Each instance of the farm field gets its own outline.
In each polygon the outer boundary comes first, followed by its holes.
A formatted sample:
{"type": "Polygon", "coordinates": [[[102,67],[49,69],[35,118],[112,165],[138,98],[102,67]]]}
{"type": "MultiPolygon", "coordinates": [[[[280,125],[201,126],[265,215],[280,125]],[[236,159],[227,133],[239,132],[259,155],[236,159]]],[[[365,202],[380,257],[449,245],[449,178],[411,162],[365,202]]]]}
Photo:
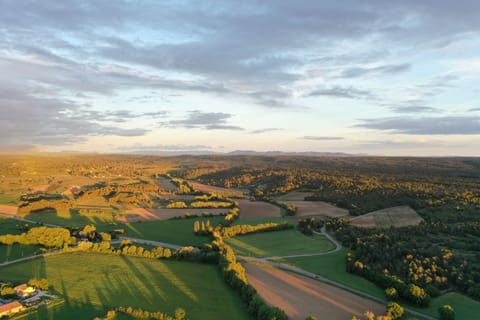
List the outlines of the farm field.
{"type": "Polygon", "coordinates": [[[269,303],[273,305],[280,305],[291,320],[302,320],[311,314],[318,319],[341,320],[350,319],[352,315],[358,316],[362,316],[367,309],[378,314],[385,312],[385,306],[332,286],[298,275],[267,266],[262,266],[254,264],[245,264],[248,280],[258,291],[263,298],[269,303]]]}
{"type": "Polygon", "coordinates": [[[76,210],[62,210],[58,211],[49,209],[36,212],[28,214],[23,218],[43,223],[52,224],[61,226],[80,227],[84,226],[88,224],[95,224],[96,226],[111,224],[116,222],[113,210],[108,210],[98,213],[80,213],[76,210]]]}
{"type": "Polygon", "coordinates": [[[126,230],[125,236],[169,243],[181,245],[189,245],[200,246],[204,243],[212,241],[209,237],[200,236],[196,236],[193,231],[194,221],[205,221],[210,220],[213,225],[223,221],[224,217],[210,217],[208,218],[176,219],[172,220],[158,221],[142,222],[125,224],[113,226],[108,226],[99,229],[108,230],[123,228],[126,230]]]}
{"type": "Polygon", "coordinates": [[[305,196],[309,196],[313,193],[311,191],[303,190],[294,190],[287,193],[276,197],[276,201],[281,201],[279,202],[286,201],[304,201],[305,196]]]}
{"type": "Polygon", "coordinates": [[[445,304],[449,304],[454,308],[455,312],[456,319],[477,319],[480,312],[480,302],[472,299],[466,296],[454,292],[450,292],[436,298],[433,298],[429,307],[427,308],[414,308],[419,311],[434,316],[438,316],[438,308],[445,304]]]}
{"type": "Polygon", "coordinates": [[[6,245],[0,244],[0,263],[10,261],[29,256],[34,255],[40,247],[31,245],[18,245],[20,244],[6,245]]]}
{"type": "Polygon", "coordinates": [[[281,208],[269,203],[261,201],[253,201],[241,199],[236,200],[239,204],[240,212],[240,216],[245,219],[258,218],[281,217],[281,208]]]}
{"type": "Polygon", "coordinates": [[[197,209],[193,208],[177,209],[173,209],[163,208],[159,209],[139,208],[136,208],[125,211],[127,212],[117,220],[120,222],[134,222],[143,221],[162,220],[166,220],[171,219],[177,217],[183,217],[187,214],[196,215],[202,216],[201,215],[206,212],[215,215],[226,214],[231,209],[227,208],[218,209],[212,208],[207,208],[197,209]]]}
{"type": "Polygon", "coordinates": [[[216,192],[216,193],[227,194],[233,196],[243,197],[243,192],[239,190],[225,188],[208,185],[192,181],[188,181],[188,182],[195,190],[207,193],[216,192]]]}
{"type": "Polygon", "coordinates": [[[385,294],[383,290],[372,283],[365,279],[347,272],[346,270],[345,259],[348,250],[342,248],[342,250],[328,255],[282,259],[279,261],[296,266],[310,272],[323,276],[327,278],[349,286],[355,289],[361,290],[377,297],[381,298],[385,298],[385,294]]]}
{"type": "Polygon", "coordinates": [[[406,226],[417,225],[424,221],[413,209],[408,206],[398,206],[396,207],[388,208],[368,213],[364,215],[356,217],[351,220],[351,224],[358,227],[377,228],[402,227],[406,226]]]}
{"type": "Polygon", "coordinates": [[[282,231],[277,231],[258,233],[247,235],[241,235],[231,238],[225,240],[228,244],[232,246],[236,253],[240,255],[258,257],[265,257],[282,256],[308,254],[312,254],[326,252],[334,249],[334,245],[327,239],[323,236],[319,235],[309,236],[304,235],[296,230],[284,230],[282,231]]]}
{"type": "Polygon", "coordinates": [[[174,191],[178,188],[177,187],[174,183],[172,183],[170,179],[163,177],[159,177],[161,178],[154,179],[156,184],[161,188],[166,191],[174,191]]]}
{"type": "Polygon", "coordinates": [[[8,205],[0,205],[0,214],[10,215],[14,216],[17,215],[17,210],[18,210],[16,206],[8,205]]]}
{"type": "Polygon", "coordinates": [[[279,202],[288,206],[293,205],[297,206],[297,211],[294,217],[320,216],[339,217],[348,216],[350,211],[340,208],[328,203],[320,201],[281,201],[279,202]]]}
{"type": "Polygon", "coordinates": [[[2,268],[2,278],[11,281],[25,281],[33,277],[47,277],[51,285],[64,297],[65,301],[63,305],[45,310],[26,319],[92,319],[96,316],[103,316],[108,310],[118,306],[129,306],[154,311],[160,311],[172,314],[177,307],[185,308],[189,319],[219,319],[249,319],[238,297],[226,286],[216,266],[175,261],[168,261],[107,255],[80,253],[68,253],[30,261],[2,268]]]}
{"type": "Polygon", "coordinates": [[[24,223],[22,222],[8,218],[4,218],[0,217],[0,234],[20,234],[24,231],[19,230],[16,226],[24,223]]]}

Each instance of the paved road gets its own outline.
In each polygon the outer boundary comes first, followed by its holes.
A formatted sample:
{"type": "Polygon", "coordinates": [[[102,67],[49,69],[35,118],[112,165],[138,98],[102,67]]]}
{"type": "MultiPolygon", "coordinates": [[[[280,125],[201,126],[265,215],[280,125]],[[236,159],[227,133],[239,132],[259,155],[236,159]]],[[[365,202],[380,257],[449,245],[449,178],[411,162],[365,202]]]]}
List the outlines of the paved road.
{"type": "Polygon", "coordinates": [[[2,267],[18,263],[35,259],[46,256],[58,254],[63,252],[65,250],[61,249],[59,250],[53,251],[26,257],[21,258],[14,260],[1,263],[0,262],[0,267],[2,267]]]}
{"type": "Polygon", "coordinates": [[[19,221],[25,222],[33,224],[41,224],[45,226],[52,227],[62,227],[54,224],[42,223],[41,222],[28,219],[22,218],[21,217],[3,213],[0,213],[0,217],[3,217],[13,219],[19,221]]]}
{"type": "Polygon", "coordinates": [[[159,246],[172,249],[178,249],[182,247],[178,245],[167,243],[155,241],[143,239],[135,238],[120,236],[119,239],[122,240],[128,240],[142,244],[146,244],[155,246],[159,246]]]}

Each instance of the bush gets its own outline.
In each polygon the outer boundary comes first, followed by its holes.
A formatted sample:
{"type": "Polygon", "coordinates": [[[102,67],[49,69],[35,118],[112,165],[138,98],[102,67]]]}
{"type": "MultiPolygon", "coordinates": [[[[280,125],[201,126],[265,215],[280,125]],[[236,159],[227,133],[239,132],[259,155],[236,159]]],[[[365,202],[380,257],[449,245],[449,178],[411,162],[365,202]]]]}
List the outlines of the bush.
{"type": "Polygon", "coordinates": [[[439,310],[440,320],[454,320],[455,318],[455,313],[453,307],[449,305],[444,305],[439,308],[439,310]]]}
{"type": "Polygon", "coordinates": [[[387,309],[386,315],[392,318],[392,320],[400,319],[403,316],[404,312],[404,308],[399,305],[398,303],[392,302],[388,304],[387,309]]]}
{"type": "Polygon", "coordinates": [[[390,287],[386,289],[385,288],[385,293],[388,299],[388,300],[392,301],[396,301],[398,298],[398,292],[395,288],[391,287],[390,287]]]}

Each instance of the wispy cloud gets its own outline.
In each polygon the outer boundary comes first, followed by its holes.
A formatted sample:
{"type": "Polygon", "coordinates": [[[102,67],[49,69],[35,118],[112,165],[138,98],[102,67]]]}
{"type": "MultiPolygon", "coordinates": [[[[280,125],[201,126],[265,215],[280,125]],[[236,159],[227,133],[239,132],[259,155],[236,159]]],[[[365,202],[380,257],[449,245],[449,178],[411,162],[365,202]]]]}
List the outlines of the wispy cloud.
{"type": "Polygon", "coordinates": [[[421,135],[475,135],[480,134],[480,117],[464,116],[445,116],[443,117],[421,117],[417,118],[405,117],[398,117],[371,119],[361,119],[361,123],[356,126],[358,127],[386,131],[393,133],[421,135]]]}
{"type": "Polygon", "coordinates": [[[335,141],[342,140],[346,139],[344,137],[334,136],[303,136],[296,139],[310,140],[317,141],[335,141]]]}
{"type": "Polygon", "coordinates": [[[161,125],[174,128],[178,127],[191,129],[193,128],[197,128],[209,130],[231,130],[240,131],[245,129],[238,126],[228,124],[228,120],[232,119],[232,114],[220,112],[204,112],[200,110],[193,110],[189,111],[186,117],[180,120],[172,120],[165,122],[161,122],[161,125]]]}

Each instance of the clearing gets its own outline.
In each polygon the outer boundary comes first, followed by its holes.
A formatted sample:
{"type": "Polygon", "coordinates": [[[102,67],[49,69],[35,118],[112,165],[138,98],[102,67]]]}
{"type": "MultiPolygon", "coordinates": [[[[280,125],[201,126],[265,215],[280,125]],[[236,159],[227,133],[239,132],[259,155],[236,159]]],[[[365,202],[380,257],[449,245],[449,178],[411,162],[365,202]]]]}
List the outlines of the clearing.
{"type": "Polygon", "coordinates": [[[92,319],[97,316],[104,316],[106,311],[118,306],[129,306],[146,310],[167,312],[172,315],[177,307],[185,308],[189,319],[210,319],[215,320],[232,319],[237,320],[249,318],[239,298],[224,282],[216,266],[212,265],[166,260],[160,260],[89,253],[68,253],[38,259],[2,268],[2,279],[9,281],[20,281],[24,282],[33,277],[47,278],[49,282],[64,298],[66,302],[59,306],[41,310],[36,314],[31,315],[26,319],[92,319]]]}
{"type": "Polygon", "coordinates": [[[423,220],[413,209],[408,206],[398,206],[396,207],[388,208],[376,211],[360,216],[356,217],[351,220],[351,224],[358,227],[375,228],[379,228],[400,227],[416,225],[420,224],[423,220]]]}
{"type": "Polygon", "coordinates": [[[139,208],[135,208],[133,209],[127,210],[125,214],[117,219],[117,221],[126,223],[129,222],[150,221],[155,220],[166,220],[171,219],[177,217],[183,217],[188,214],[201,216],[204,213],[209,213],[214,215],[227,214],[230,209],[226,208],[218,209],[212,208],[192,209],[194,208],[177,209],[159,208],[161,209],[139,208]]]}
{"type": "Polygon", "coordinates": [[[262,257],[285,256],[307,254],[316,254],[332,250],[336,247],[322,235],[307,236],[296,230],[283,230],[281,231],[275,231],[243,235],[239,235],[233,238],[229,238],[224,241],[232,246],[236,253],[243,256],[262,257]]]}
{"type": "Polygon", "coordinates": [[[167,191],[171,192],[177,190],[177,186],[169,179],[164,177],[162,177],[154,179],[155,182],[158,186],[159,187],[164,190],[167,191]]]}
{"type": "Polygon", "coordinates": [[[269,203],[260,201],[253,201],[241,199],[236,200],[239,204],[241,218],[249,219],[252,218],[264,218],[277,217],[281,217],[281,210],[279,207],[269,203]]]}
{"type": "Polygon", "coordinates": [[[248,281],[253,285],[264,299],[271,305],[279,306],[284,310],[291,320],[302,320],[311,314],[319,319],[339,320],[350,319],[352,315],[359,317],[367,310],[380,314],[385,312],[385,306],[341,289],[298,275],[267,266],[262,266],[251,264],[246,264],[245,267],[247,274],[248,281]]]}
{"type": "Polygon", "coordinates": [[[329,203],[320,201],[281,201],[279,202],[287,206],[294,205],[297,207],[297,211],[295,215],[297,217],[318,216],[341,217],[349,215],[349,211],[335,206],[329,203]]]}

